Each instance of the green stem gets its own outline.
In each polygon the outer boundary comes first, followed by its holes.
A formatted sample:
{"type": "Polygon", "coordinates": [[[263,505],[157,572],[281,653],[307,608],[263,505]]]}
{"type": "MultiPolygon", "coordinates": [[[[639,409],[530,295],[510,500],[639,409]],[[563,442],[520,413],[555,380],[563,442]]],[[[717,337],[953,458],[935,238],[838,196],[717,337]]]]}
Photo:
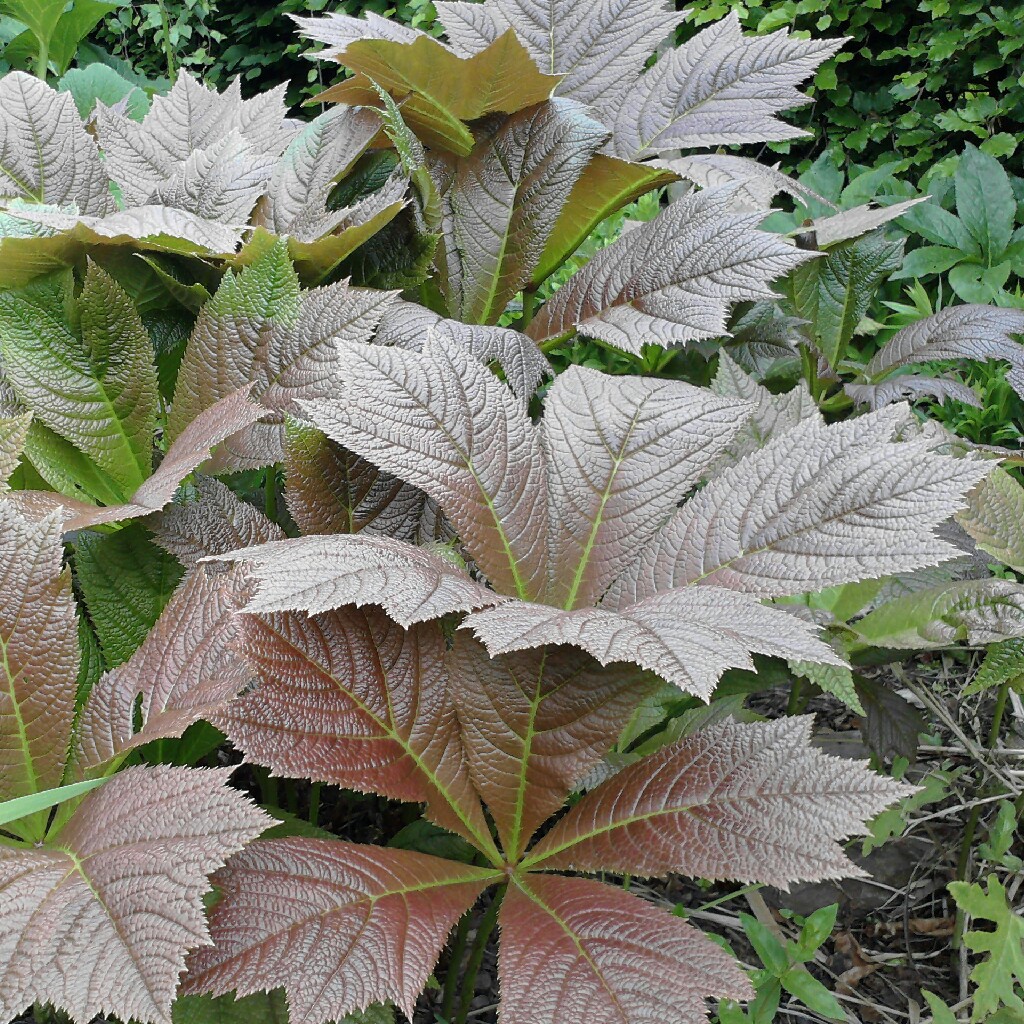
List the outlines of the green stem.
{"type": "Polygon", "coordinates": [[[472,909],[461,918],[457,927],[452,946],[447,973],[445,979],[441,1012],[441,1016],[445,1021],[450,1022],[459,988],[459,982],[461,978],[461,964],[465,954],[472,911],[472,909]]]}
{"type": "Polygon", "coordinates": [[[169,79],[173,87],[176,81],[177,73],[174,62],[173,51],[170,39],[170,30],[169,21],[165,5],[163,0],[158,0],[158,6],[160,11],[163,34],[163,41],[169,79]]]}
{"type": "Polygon", "coordinates": [[[468,1014],[475,992],[474,982],[484,957],[486,949],[497,922],[501,902],[505,889],[501,888],[496,892],[492,902],[478,926],[477,932],[466,968],[458,1012],[451,1024],[466,1024],[468,1014]]]}
{"type": "Polygon", "coordinates": [[[311,784],[309,792],[309,806],[308,819],[311,825],[316,826],[318,825],[321,792],[321,783],[315,782],[311,784]]]}
{"type": "Polygon", "coordinates": [[[821,393],[821,384],[817,371],[817,359],[808,344],[800,344],[802,372],[812,396],[817,404],[821,393]]]}
{"type": "Polygon", "coordinates": [[[47,77],[49,61],[48,45],[47,41],[41,39],[37,39],[38,45],[38,50],[35,65],[35,76],[44,81],[47,77]]]}
{"type": "Polygon", "coordinates": [[[787,706],[787,715],[792,716],[799,715],[807,703],[803,699],[804,683],[803,679],[797,676],[794,676],[787,706]]]}
{"type": "Polygon", "coordinates": [[[264,501],[264,510],[267,517],[276,523],[277,516],[278,495],[277,484],[277,473],[276,466],[269,466],[265,472],[264,501]]]}
{"type": "MultiPolygon", "coordinates": [[[[966,881],[975,833],[980,823],[982,812],[982,805],[978,804],[973,807],[965,829],[959,852],[956,873],[957,880],[966,881]]],[[[997,691],[996,702],[990,727],[985,746],[990,750],[994,749],[998,741],[1001,725],[1008,699],[1011,681],[1007,680],[1002,683],[997,691]]],[[[956,913],[954,928],[951,945],[955,952],[961,946],[965,924],[965,912],[958,906],[956,913]]]]}
{"type": "Polygon", "coordinates": [[[536,289],[528,287],[522,292],[522,314],[516,326],[520,332],[524,332],[529,325],[535,315],[537,304],[537,294],[536,289]]]}

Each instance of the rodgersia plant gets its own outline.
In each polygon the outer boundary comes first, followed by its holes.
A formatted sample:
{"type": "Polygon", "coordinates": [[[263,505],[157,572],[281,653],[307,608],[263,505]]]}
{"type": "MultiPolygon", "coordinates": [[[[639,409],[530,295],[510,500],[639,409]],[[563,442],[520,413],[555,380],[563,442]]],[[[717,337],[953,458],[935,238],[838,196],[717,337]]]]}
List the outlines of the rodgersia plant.
{"type": "Polygon", "coordinates": [[[661,680],[706,701],[727,668],[750,668],[754,652],[834,666],[842,662],[808,622],[768,600],[933,565],[958,553],[935,530],[963,507],[989,465],[937,453],[897,406],[829,427],[815,411],[761,447],[760,408],[733,392],[573,368],[535,397],[548,366],[541,350],[580,330],[627,349],[721,335],[732,303],[771,295],[771,281],[815,258],[737,209],[738,199],[780,183],[748,162],[694,157],[681,174],[733,183],[692,192],[608,247],[537,309],[539,288],[598,220],[676,173],[648,159],[667,150],[792,137],[775,115],[800,99],[795,87],[835,46],[785,36],[744,39],[730,20],[642,67],[681,16],[644,0],[607,8],[442,3],[451,46],[382,20],[330,17],[304,26],[335,45],[355,75],[329,97],[346,104],[298,130],[273,98],[211,93],[186,78],[139,123],[100,109],[91,136],[63,100],[16,75],[4,78],[0,254],[38,260],[0,296],[0,484],[15,487],[0,500],[0,797],[33,802],[0,828],[0,1017],[49,1001],[83,1024],[98,1013],[167,1024],[176,992],[244,995],[284,987],[292,1020],[317,1023],[393,1003],[410,1016],[454,925],[484,892],[499,926],[502,1022],[702,1020],[706,997],[750,994],[732,958],[685,922],[588,874],[681,872],[779,885],[854,871],[838,843],[906,789],[809,746],[807,722],[721,723],[614,771],[604,760],[629,716],[661,680]],[[428,820],[471,849],[466,859],[294,834],[255,840],[268,820],[215,771],[144,764],[149,741],[178,737],[201,719],[218,725],[249,761],[275,772],[425,805],[428,820]],[[183,578],[137,651],[106,664],[92,639],[89,546],[145,529],[183,565],[183,578]],[[165,290],[195,315],[178,364],[164,362],[116,275],[110,249],[189,257],[159,270],[165,290]],[[209,474],[261,471],[268,518],[209,474]],[[497,325],[519,294],[522,333],[497,325]],[[61,533],[75,536],[73,573],[61,568],[61,533]],[[44,142],[42,164],[29,160],[32,124],[44,142]],[[121,229],[155,219],[189,231],[121,229]],[[208,245],[193,230],[227,232],[208,245]]]}

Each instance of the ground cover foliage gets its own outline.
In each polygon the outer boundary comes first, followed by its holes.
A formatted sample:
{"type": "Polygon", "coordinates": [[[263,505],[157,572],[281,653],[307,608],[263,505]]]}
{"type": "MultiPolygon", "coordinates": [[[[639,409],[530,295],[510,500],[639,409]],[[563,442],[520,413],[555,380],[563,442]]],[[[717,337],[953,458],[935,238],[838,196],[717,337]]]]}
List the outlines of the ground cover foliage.
{"type": "Polygon", "coordinates": [[[0,1018],[190,1022],[233,1020],[506,1022],[765,1021],[784,1011],[831,1019],[889,1012],[856,989],[880,970],[825,897],[797,917],[772,916],[779,889],[868,877],[880,855],[961,814],[953,857],[932,856],[931,886],[901,909],[908,952],[913,921],[950,922],[907,995],[936,1020],[1015,1021],[1022,1003],[1019,726],[1024,665],[1024,491],[1012,407],[1024,391],[1014,183],[989,148],[968,147],[928,197],[892,175],[818,160],[798,178],[722,147],[789,143],[805,133],[782,116],[842,40],[744,34],[734,14],[673,40],[685,15],[645,0],[609,7],[450,0],[427,31],[374,15],[298,16],[300,35],[340,69],[311,120],[288,111],[284,86],[244,98],[238,81],[216,88],[181,70],[163,95],[68,71],[61,47],[88,32],[62,5],[29,25],[36,75],[11,70],[0,83],[0,1018]],[[754,916],[715,910],[744,899],[754,916]]]}

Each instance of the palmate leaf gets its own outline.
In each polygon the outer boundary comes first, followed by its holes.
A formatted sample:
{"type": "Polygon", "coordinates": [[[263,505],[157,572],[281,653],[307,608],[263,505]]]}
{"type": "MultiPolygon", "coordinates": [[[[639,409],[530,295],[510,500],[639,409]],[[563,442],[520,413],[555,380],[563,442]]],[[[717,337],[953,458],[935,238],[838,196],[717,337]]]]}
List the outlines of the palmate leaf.
{"type": "Polygon", "coordinates": [[[78,629],[69,571],[61,569],[60,525],[54,516],[34,523],[22,517],[9,500],[0,499],[0,734],[0,799],[9,799],[60,785],[73,719],[73,684],[79,666],[78,629]]]}
{"type": "Polygon", "coordinates": [[[794,878],[812,880],[862,874],[849,861],[837,841],[862,831],[864,822],[912,789],[847,760],[825,755],[808,744],[813,718],[805,716],[747,725],[724,721],[627,767],[581,800],[531,851],[525,863],[534,869],[610,870],[657,876],[673,871],[704,878],[728,878],[784,886],[794,878]]]}
{"type": "Polygon", "coordinates": [[[190,337],[178,375],[167,433],[175,439],[198,414],[238,389],[251,384],[253,397],[276,414],[276,422],[255,423],[243,433],[230,438],[219,452],[213,467],[219,471],[258,468],[284,459],[283,413],[297,411],[296,401],[333,393],[339,361],[338,340],[367,341],[393,297],[392,293],[356,288],[340,283],[303,293],[285,243],[281,240],[253,264],[236,274],[228,273],[211,301],[203,307],[190,337]]]}
{"type": "Polygon", "coordinates": [[[375,609],[345,609],[314,616],[293,613],[242,616],[238,643],[263,683],[228,707],[214,721],[251,760],[269,766],[275,773],[333,783],[394,798],[426,803],[430,820],[493,850],[480,805],[470,782],[444,668],[444,640],[436,624],[420,624],[404,631],[375,609]]]}
{"type": "Polygon", "coordinates": [[[575,788],[618,739],[624,720],[655,684],[649,677],[620,665],[606,670],[567,648],[550,648],[491,658],[483,646],[463,634],[448,655],[451,688],[458,712],[470,775],[496,822],[505,852],[517,859],[541,824],[563,805],[565,794],[575,788]]]}
{"type": "Polygon", "coordinates": [[[931,532],[964,505],[963,494],[992,471],[993,465],[967,459],[950,459],[927,451],[927,444],[893,443],[889,440],[905,414],[897,407],[829,426],[808,418],[715,478],[673,516],[632,568],[614,584],[607,602],[617,607],[675,587],[694,584],[725,587],[763,596],[783,596],[906,571],[954,558],[959,550],[931,532]]]}
{"type": "Polygon", "coordinates": [[[806,134],[777,119],[776,114],[808,102],[796,87],[840,48],[843,40],[812,40],[793,38],[785,28],[763,36],[743,37],[738,17],[734,12],[703,30],[686,43],[664,55],[602,111],[613,129],[614,154],[629,159],[665,150],[791,139],[806,134]]]}
{"type": "Polygon", "coordinates": [[[259,589],[247,606],[249,612],[303,611],[313,614],[347,606],[378,605],[403,628],[459,611],[469,611],[505,600],[500,595],[471,579],[465,571],[439,554],[412,546],[388,536],[341,535],[325,537],[314,536],[238,549],[219,556],[218,560],[242,561],[259,589]]]}
{"type": "Polygon", "coordinates": [[[438,156],[431,168],[441,205],[441,239],[435,258],[441,287],[452,315],[468,323],[495,323],[512,297],[528,282],[542,256],[555,222],[589,161],[606,139],[608,130],[587,116],[585,108],[571,101],[558,99],[523,110],[500,122],[492,133],[479,132],[473,152],[464,158],[438,156]]]}
{"type": "Polygon", "coordinates": [[[203,412],[185,428],[168,450],[156,471],[138,487],[127,502],[99,507],[49,491],[17,491],[9,498],[34,516],[43,515],[59,510],[67,531],[148,516],[164,508],[172,499],[182,480],[197,469],[210,457],[211,451],[226,438],[254,423],[264,414],[264,410],[248,401],[248,386],[223,399],[203,412]]]}
{"type": "Polygon", "coordinates": [[[547,75],[565,74],[554,92],[601,110],[622,90],[622,82],[638,74],[655,47],[678,26],[684,15],[660,0],[617,0],[595,4],[581,0],[564,0],[558,3],[543,3],[532,0],[493,0],[480,4],[448,0],[437,4],[438,15],[454,48],[464,55],[474,54],[512,28],[517,34],[538,66],[547,75]]]}
{"type": "Polygon", "coordinates": [[[434,336],[420,353],[345,343],[337,344],[343,356],[345,384],[338,399],[304,403],[308,416],[338,442],[427,493],[438,502],[498,592],[526,594],[541,592],[545,586],[544,469],[538,436],[521,405],[507,387],[463,349],[434,336]]]}
{"type": "Polygon", "coordinates": [[[748,409],[745,402],[718,397],[684,383],[642,378],[615,379],[589,369],[570,367],[549,387],[543,422],[544,453],[548,468],[548,499],[552,553],[550,603],[569,607],[588,606],[600,599],[609,584],[632,562],[636,549],[643,546],[676,508],[679,500],[698,480],[732,440],[748,409]]]}
{"type": "Polygon", "coordinates": [[[150,110],[141,124],[111,108],[100,108],[97,120],[97,134],[106,159],[105,166],[131,207],[145,205],[170,187],[169,198],[179,200],[181,208],[199,214],[197,203],[211,203],[210,173],[216,166],[217,192],[240,190],[256,198],[270,176],[272,162],[295,137],[299,126],[285,118],[284,86],[247,101],[241,98],[239,78],[223,93],[217,93],[183,71],[168,94],[155,97],[150,110]],[[206,177],[206,188],[181,188],[190,177],[197,183],[206,177]]]}
{"type": "Polygon", "coordinates": [[[60,204],[74,203],[83,214],[99,216],[115,211],[115,202],[108,186],[108,177],[98,151],[85,129],[70,94],[56,92],[36,77],[15,70],[0,78],[0,202],[22,199],[37,203],[60,204]]]}
{"type": "Polygon", "coordinates": [[[846,664],[831,648],[816,637],[816,628],[778,609],[765,606],[752,596],[716,587],[676,589],[615,610],[598,607],[566,611],[541,604],[513,601],[469,615],[463,624],[479,637],[492,655],[547,645],[570,644],[583,648],[603,665],[623,661],[636,663],[685,690],[708,701],[719,678],[727,668],[753,669],[751,651],[836,665],[846,664]]]}
{"type": "Polygon", "coordinates": [[[284,986],[292,1019],[311,1021],[337,1020],[376,1001],[393,1001],[411,1018],[415,1001],[426,984],[451,928],[499,872],[409,851],[314,839],[279,839],[252,844],[214,878],[223,898],[210,916],[216,945],[192,955],[184,991],[246,994],[284,986]],[[274,913],[267,914],[268,896],[273,900],[274,913]]]}
{"type": "MultiPolygon", "coordinates": [[[[373,106],[380,102],[375,87],[383,88],[397,100],[403,100],[402,118],[429,145],[463,156],[470,155],[475,139],[466,123],[496,112],[510,114],[546,100],[561,78],[541,73],[514,32],[506,32],[480,52],[464,60],[428,34],[417,33],[411,42],[398,42],[379,38],[374,28],[377,23],[347,17],[346,21],[362,27],[363,36],[332,57],[354,71],[356,76],[318,95],[318,101],[373,106]]],[[[346,16],[329,15],[331,22],[346,16]]]]}
{"type": "Polygon", "coordinates": [[[596,255],[552,296],[531,324],[527,333],[537,341],[549,341],[578,331],[639,355],[644,343],[671,345],[725,333],[727,311],[734,302],[773,295],[769,283],[812,257],[776,236],[755,230],[760,214],[732,212],[729,208],[734,189],[701,190],[673,203],[654,220],[639,226],[596,255]]]}
{"type": "Polygon", "coordinates": [[[160,767],[128,769],[88,795],[56,838],[43,848],[0,849],[0,896],[5,908],[0,927],[0,1016],[13,1019],[35,1000],[50,1003],[69,1013],[76,1024],[85,1024],[99,1014],[171,1024],[170,1006],[188,950],[208,941],[202,899],[209,887],[206,875],[261,832],[271,820],[241,794],[224,786],[228,771],[160,767]]]}
{"type": "Polygon", "coordinates": [[[140,318],[127,295],[102,269],[90,263],[81,296],[75,301],[70,271],[42,280],[19,291],[0,292],[0,353],[3,357],[5,378],[36,420],[74,444],[126,497],[150,475],[157,406],[157,379],[151,343],[140,318]]]}
{"type": "Polygon", "coordinates": [[[754,991],[732,957],[692,926],[633,895],[587,879],[534,874],[510,886],[500,911],[501,949],[499,960],[502,1020],[510,1024],[556,1024],[568,1020],[585,1020],[598,1024],[659,1024],[666,1020],[695,1024],[706,1020],[708,995],[746,1000],[754,991]]]}

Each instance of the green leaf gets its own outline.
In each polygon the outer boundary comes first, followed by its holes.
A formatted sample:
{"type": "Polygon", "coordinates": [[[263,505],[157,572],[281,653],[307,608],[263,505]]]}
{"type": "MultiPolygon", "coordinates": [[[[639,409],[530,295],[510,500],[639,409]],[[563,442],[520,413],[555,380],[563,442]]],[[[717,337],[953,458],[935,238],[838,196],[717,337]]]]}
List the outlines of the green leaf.
{"type": "Polygon", "coordinates": [[[838,913],[838,903],[818,909],[809,916],[802,927],[798,943],[798,947],[807,959],[812,959],[814,953],[831,935],[834,929],[838,913]]]}
{"type": "Polygon", "coordinates": [[[974,997],[972,1021],[980,1021],[1004,1006],[1024,1013],[1024,1001],[1021,997],[1021,988],[1024,984],[1024,918],[1010,906],[1003,885],[994,874],[988,876],[985,889],[980,883],[951,882],[948,887],[958,906],[976,921],[989,922],[995,927],[989,931],[968,930],[964,936],[965,945],[976,954],[988,954],[972,971],[970,977],[977,987],[974,997]]]}
{"type": "Polygon", "coordinates": [[[1016,215],[1016,203],[1008,176],[995,158],[968,144],[960,160],[954,179],[957,210],[959,217],[979,246],[982,254],[989,266],[995,265],[1009,243],[1016,215]]]}
{"type": "Polygon", "coordinates": [[[40,43],[47,47],[67,4],[67,0],[0,0],[0,13],[15,18],[26,26],[40,43]]]}
{"type": "Polygon", "coordinates": [[[994,644],[988,649],[984,660],[973,680],[963,691],[963,696],[968,696],[997,687],[1008,681],[1014,681],[1014,687],[1020,692],[1024,692],[1024,638],[1013,638],[994,644]]]}
{"type": "Polygon", "coordinates": [[[182,567],[173,557],[153,543],[146,528],[141,523],[134,523],[114,533],[104,534],[87,531],[80,532],[75,548],[75,565],[78,582],[108,667],[113,668],[127,660],[143,641],[171,596],[182,574],[182,567]]]}
{"type": "Polygon", "coordinates": [[[789,969],[790,962],[783,945],[769,929],[754,917],[741,913],[739,918],[745,933],[765,967],[776,976],[781,978],[789,969]]]}
{"type": "Polygon", "coordinates": [[[674,173],[645,164],[635,164],[597,153],[574,186],[565,205],[562,209],[531,278],[533,284],[538,285],[545,280],[578,249],[600,222],[648,192],[678,180],[674,173]]]}
{"type": "Polygon", "coordinates": [[[905,279],[918,278],[945,272],[965,258],[961,250],[939,245],[931,245],[915,249],[906,256],[901,267],[891,275],[892,279],[905,279]]]}
{"type": "Polygon", "coordinates": [[[963,222],[933,201],[920,204],[912,208],[897,221],[899,225],[923,237],[936,245],[957,250],[966,255],[981,255],[981,248],[963,222]]]}
{"type": "Polygon", "coordinates": [[[90,33],[102,19],[122,5],[123,0],[115,0],[108,2],[101,0],[73,0],[72,4],[59,19],[49,40],[49,59],[56,67],[59,74],[64,74],[75,57],[79,45],[90,33]]]}
{"type": "Polygon", "coordinates": [[[805,970],[797,968],[793,968],[780,978],[783,987],[811,1010],[831,1019],[846,1020],[845,1015],[834,995],[821,983],[805,970]]]}
{"type": "Polygon", "coordinates": [[[824,691],[836,697],[853,710],[862,715],[866,712],[857,694],[852,673],[848,667],[833,666],[801,661],[789,661],[789,666],[795,674],[807,679],[824,691]]]}
{"type": "Polygon", "coordinates": [[[83,119],[87,117],[94,111],[97,101],[111,107],[127,98],[127,115],[134,120],[141,121],[149,109],[149,99],[143,91],[117,73],[113,68],[101,63],[92,63],[83,68],[70,69],[60,80],[57,86],[58,91],[70,92],[83,119]]]}
{"type": "Polygon", "coordinates": [[[150,475],[157,406],[156,372],[151,343],[138,315],[124,291],[104,272],[91,263],[79,301],[75,303],[70,272],[58,273],[16,291],[0,293],[0,350],[7,379],[37,421],[70,442],[120,487],[122,501],[150,475]]]}
{"type": "Polygon", "coordinates": [[[979,264],[971,263],[962,263],[952,268],[949,274],[949,283],[956,295],[966,302],[984,304],[993,303],[1008,279],[1011,271],[1011,264],[1007,261],[987,269],[979,264]]]}
{"type": "MultiPolygon", "coordinates": [[[[288,1024],[289,1018],[287,1004],[283,989],[276,989],[268,993],[259,993],[235,1000],[231,994],[218,997],[203,996],[184,996],[177,999],[172,1007],[172,1024],[288,1024]]],[[[388,1007],[376,1005],[363,1011],[347,1015],[336,1024],[394,1024],[394,1011],[388,1007]]]]}
{"type": "Polygon", "coordinates": [[[957,520],[982,550],[1015,569],[1024,572],[1024,488],[1005,470],[997,468],[969,493],[967,508],[956,515],[957,520]]]}
{"type": "Polygon", "coordinates": [[[59,787],[0,802],[0,826],[14,822],[80,796],[104,783],[107,779],[99,778],[59,787]]]}
{"type": "Polygon", "coordinates": [[[798,267],[790,276],[790,291],[796,314],[810,323],[803,329],[831,366],[836,367],[845,355],[847,348],[868,308],[877,288],[890,273],[898,269],[902,261],[903,242],[887,242],[879,232],[857,240],[837,245],[821,258],[798,267]]]}
{"type": "Polygon", "coordinates": [[[922,989],[922,994],[933,1016],[933,1024],[958,1024],[957,1018],[949,1007],[936,995],[928,990],[922,989]]]}

